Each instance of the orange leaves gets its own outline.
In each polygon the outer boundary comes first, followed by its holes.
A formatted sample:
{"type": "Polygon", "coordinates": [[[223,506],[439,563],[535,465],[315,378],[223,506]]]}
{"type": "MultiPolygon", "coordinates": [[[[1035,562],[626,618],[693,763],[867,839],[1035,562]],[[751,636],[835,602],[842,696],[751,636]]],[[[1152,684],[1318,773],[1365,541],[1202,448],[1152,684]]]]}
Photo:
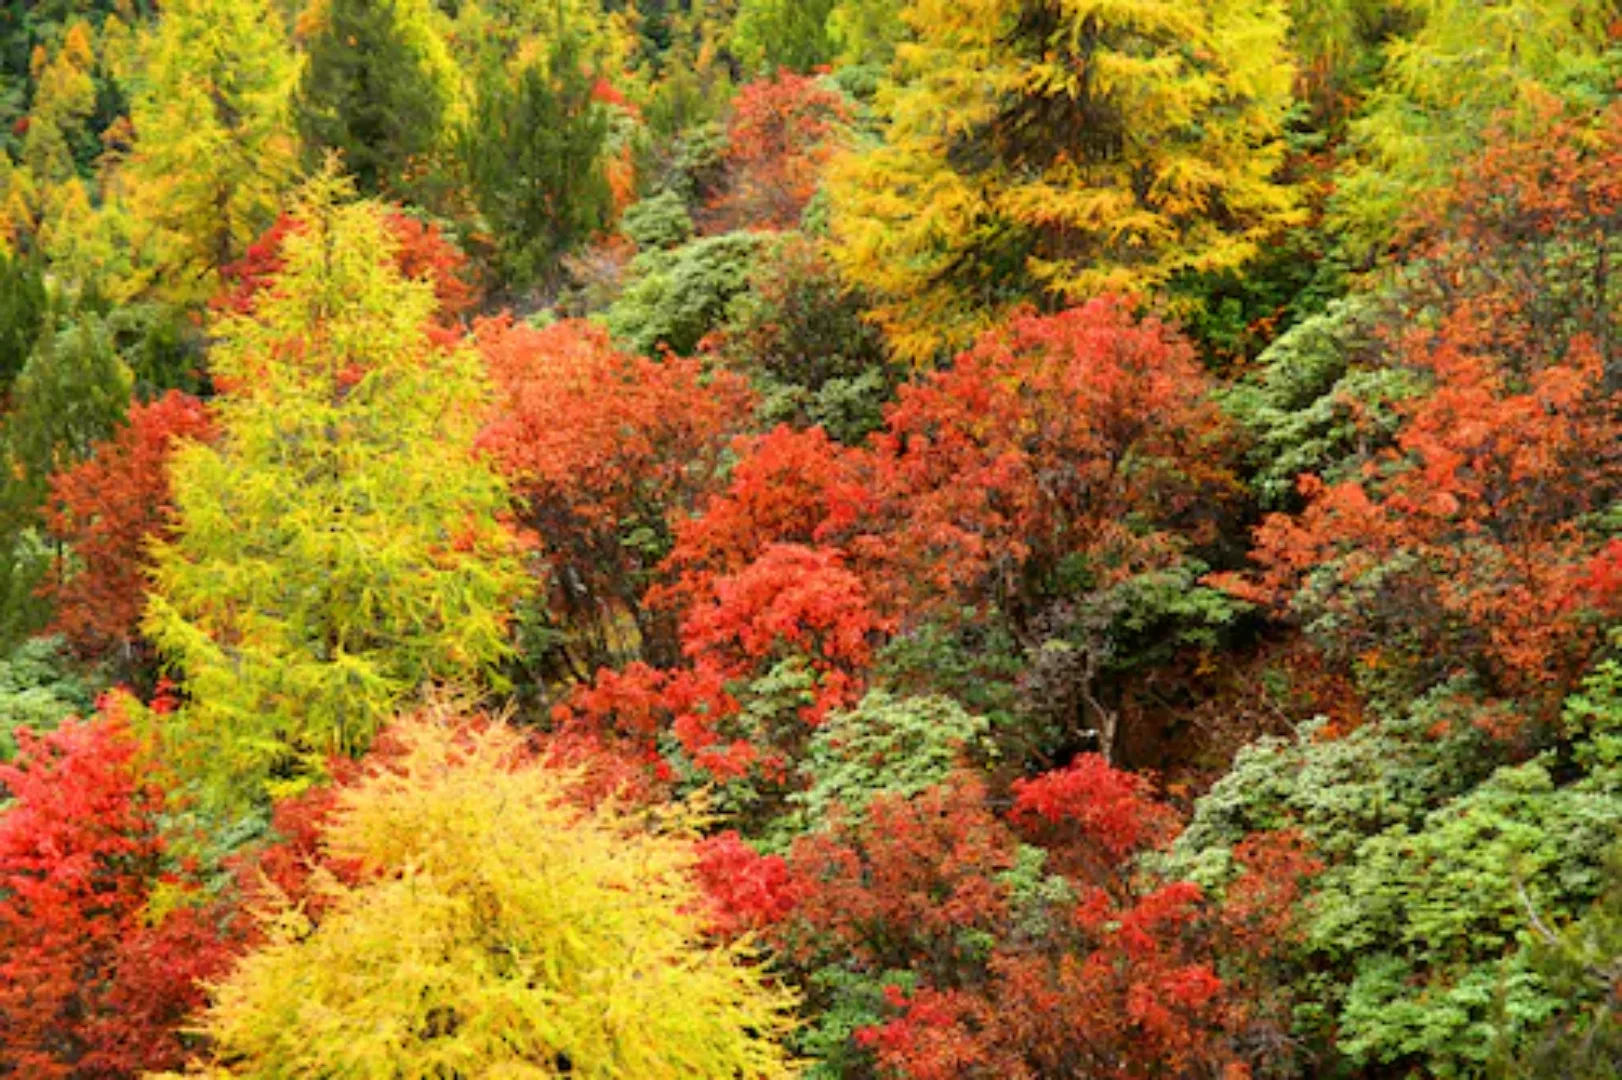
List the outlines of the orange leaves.
{"type": "Polygon", "coordinates": [[[1255,533],[1260,573],[1246,583],[1223,582],[1238,593],[1335,617],[1337,646],[1344,655],[1379,655],[1383,668],[1403,648],[1408,668],[1429,667],[1429,678],[1466,668],[1485,678],[1490,693],[1525,697],[1552,709],[1598,643],[1598,623],[1618,613],[1614,597],[1591,589],[1588,570],[1604,537],[1595,534],[1595,516],[1622,495],[1622,399],[1615,373],[1622,362],[1622,327],[1608,268],[1622,225],[1622,109],[1613,106],[1590,131],[1555,118],[1531,139],[1494,142],[1440,205],[1420,211],[1404,298],[1414,328],[1393,337],[1391,361],[1424,376],[1429,392],[1393,406],[1403,420],[1394,445],[1356,475],[1330,483],[1303,477],[1307,507],[1296,517],[1271,516],[1255,533]]]}
{"type": "Polygon", "coordinates": [[[750,83],[739,89],[729,127],[725,159],[729,172],[729,184],[715,206],[722,230],[737,228],[789,229],[796,226],[807,203],[815,193],[822,168],[837,148],[839,131],[850,118],[842,96],[820,86],[815,79],[782,71],[775,77],[750,83]]]}
{"type": "Polygon", "coordinates": [[[46,524],[74,553],[71,562],[62,562],[43,588],[56,606],[56,629],[67,635],[81,654],[96,657],[134,644],[148,586],[146,560],[149,543],[169,530],[170,495],[167,463],[178,442],[190,439],[207,440],[213,428],[204,403],[173,390],[153,403],[131,405],[127,425],[98,447],[89,460],[52,477],[46,524]]]}
{"type": "Polygon", "coordinates": [[[863,582],[846,568],[838,551],[774,543],[743,571],[715,582],[713,599],[695,607],[683,624],[683,648],[688,656],[736,677],[744,677],[775,660],[795,655],[808,657],[819,679],[815,702],[806,715],[814,723],[831,708],[852,705],[872,656],[873,644],[890,626],[873,613],[863,582]]]}
{"type": "Polygon", "coordinates": [[[1126,576],[1164,559],[1166,534],[1127,526],[1131,516],[1168,530],[1193,525],[1192,536],[1205,536],[1213,505],[1232,492],[1234,480],[1223,466],[1225,432],[1221,417],[1206,398],[1208,384],[1188,344],[1154,320],[1135,322],[1120,303],[1105,298],[1052,317],[1020,316],[956,359],[951,368],[903,390],[877,443],[879,486],[896,524],[883,546],[916,588],[914,602],[928,604],[954,595],[982,604],[996,600],[1021,618],[1062,559],[1082,553],[1101,571],[1126,576]]]}
{"type": "Polygon", "coordinates": [[[617,352],[602,329],[583,322],[563,322],[538,331],[505,317],[479,321],[474,332],[498,391],[497,409],[480,442],[516,481],[548,499],[565,487],[578,491],[570,510],[593,528],[618,521],[641,500],[671,512],[691,510],[735,425],[747,419],[753,397],[741,378],[722,372],[709,378],[697,361],[671,357],[656,361],[617,352]]]}
{"type": "Polygon", "coordinates": [[[1142,850],[1164,846],[1174,838],[1179,826],[1171,809],[1155,800],[1149,783],[1140,776],[1114,769],[1099,755],[1086,753],[1065,768],[1013,783],[1014,805],[1010,818],[1024,830],[1045,837],[1044,846],[1068,858],[1068,849],[1081,847],[1083,860],[1095,866],[1117,867],[1142,850]]]}
{"type": "Polygon", "coordinates": [[[741,572],[771,544],[817,545],[841,541],[855,530],[872,508],[866,454],[840,447],[819,428],[800,431],[782,425],[763,436],[738,441],[733,448],[739,459],[724,490],[707,501],[701,514],[676,526],[676,541],[668,561],[676,580],[650,598],[656,603],[677,607],[705,599],[717,577],[741,572]]]}
{"type": "Polygon", "coordinates": [[[540,556],[550,565],[554,617],[579,632],[574,653],[558,660],[569,673],[581,678],[599,666],[637,656],[668,664],[677,657],[668,622],[645,608],[644,595],[657,581],[675,529],[719,483],[727,443],[749,418],[754,398],[745,380],[728,372],[707,373],[700,362],[671,356],[659,362],[618,352],[599,328],[569,321],[539,331],[504,318],[479,321],[474,334],[496,388],[496,408],[479,440],[524,500],[523,522],[538,538],[540,556]]]}

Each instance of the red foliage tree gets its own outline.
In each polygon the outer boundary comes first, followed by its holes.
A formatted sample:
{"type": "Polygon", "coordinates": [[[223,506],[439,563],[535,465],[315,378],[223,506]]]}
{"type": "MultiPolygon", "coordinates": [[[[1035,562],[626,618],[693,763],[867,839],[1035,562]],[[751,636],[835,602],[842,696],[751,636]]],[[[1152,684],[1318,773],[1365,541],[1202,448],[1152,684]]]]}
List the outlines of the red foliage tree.
{"type": "Polygon", "coordinates": [[[1587,522],[1622,496],[1622,316],[1610,261],[1622,232],[1622,106],[1612,106],[1592,130],[1554,119],[1529,141],[1499,140],[1460,178],[1448,201],[1417,216],[1406,302],[1409,328],[1393,335],[1392,361],[1419,375],[1429,391],[1397,406],[1403,421],[1395,445],[1356,476],[1334,483],[1303,476],[1307,507],[1298,517],[1272,516],[1258,529],[1255,556],[1262,573],[1228,585],[1247,597],[1335,616],[1335,653],[1366,668],[1388,668],[1433,680],[1465,668],[1483,678],[1489,691],[1555,706],[1572,686],[1619,609],[1616,594],[1592,587],[1594,568],[1608,537],[1587,522]]]}
{"type": "Polygon", "coordinates": [[[582,679],[596,667],[642,657],[667,666],[678,658],[673,619],[644,605],[644,594],[659,579],[659,565],[671,547],[673,531],[721,481],[722,460],[729,441],[751,414],[753,397],[743,378],[722,371],[708,375],[697,361],[671,357],[656,361],[615,351],[604,332],[585,323],[566,322],[538,331],[505,318],[479,321],[474,332],[497,388],[497,407],[479,442],[513,481],[525,505],[524,522],[534,534],[551,575],[552,612],[574,640],[554,657],[564,673],[582,679]],[[628,621],[635,631],[627,641],[623,628],[628,621]]]}
{"type": "Polygon", "coordinates": [[[742,87],[734,100],[724,161],[727,168],[726,186],[713,207],[716,232],[740,228],[787,229],[796,227],[807,203],[815,193],[823,167],[839,146],[839,135],[851,117],[842,96],[819,85],[815,79],[783,71],[774,77],[758,80],[742,87]]]}
{"type": "Polygon", "coordinates": [[[708,499],[698,516],[678,523],[668,565],[672,581],[649,596],[653,603],[680,610],[713,596],[716,579],[740,573],[775,543],[818,547],[838,546],[855,532],[873,507],[867,454],[837,445],[819,427],[801,431],[782,425],[763,436],[737,440],[733,448],[738,459],[725,490],[708,499]]]}
{"type": "Polygon", "coordinates": [[[1019,316],[919,384],[903,388],[876,443],[877,489],[890,520],[859,553],[885,564],[910,587],[914,610],[958,604],[996,605],[1018,626],[1038,613],[1062,562],[1082,556],[1100,585],[1167,563],[1183,539],[1208,539],[1235,482],[1224,465],[1227,432],[1190,345],[1155,320],[1134,321],[1121,303],[1102,298],[1055,316],[1019,316]]]}
{"type": "Polygon", "coordinates": [[[1283,1010],[1269,1003],[1267,958],[1286,937],[1299,879],[1313,868],[1298,846],[1259,843],[1239,853],[1245,868],[1220,904],[1189,883],[1148,881],[1134,871],[1135,856],[1174,837],[1175,819],[1144,782],[1089,756],[1066,769],[1019,786],[1009,819],[996,816],[979,781],[965,776],[910,799],[879,797],[863,819],[797,841],[789,860],[795,883],[794,908],[766,931],[801,971],[832,962],[869,973],[908,971],[916,986],[887,991],[888,1020],[857,1033],[883,1075],[934,1078],[976,1077],[1245,1075],[1259,1036],[1283,1031],[1283,1010]],[[1034,889],[1013,871],[1023,842],[1046,845],[1048,883],[1034,889]]]}
{"type": "Polygon", "coordinates": [[[42,589],[54,603],[55,629],[66,635],[80,654],[92,658],[119,654],[128,661],[137,654],[139,621],[147,592],[146,553],[152,540],[165,534],[171,505],[167,467],[172,450],[184,439],[208,440],[213,430],[206,405],[189,396],[174,390],[153,403],[131,405],[126,426],[95,449],[87,461],[52,476],[46,514],[47,528],[71,551],[71,559],[61,559],[42,589]]]}
{"type": "Polygon", "coordinates": [[[0,1071],[33,1078],[114,1078],[181,1066],[186,1048],[178,1027],[204,999],[197,981],[219,974],[231,952],[208,912],[183,906],[152,922],[147,917],[152,889],[162,881],[178,888],[157,829],[163,794],[143,770],[140,752],[116,699],[107,701],[100,716],[89,722],[70,720],[45,737],[20,731],[17,761],[0,767],[0,782],[11,801],[0,818],[0,1071]]]}
{"type": "Polygon", "coordinates": [[[831,708],[852,705],[877,640],[889,626],[872,612],[863,582],[846,568],[838,551],[780,544],[768,547],[761,556],[738,574],[716,580],[713,599],[690,613],[683,625],[683,649],[692,658],[738,680],[763,671],[777,661],[797,657],[807,659],[818,680],[816,700],[803,714],[814,725],[831,708]]]}

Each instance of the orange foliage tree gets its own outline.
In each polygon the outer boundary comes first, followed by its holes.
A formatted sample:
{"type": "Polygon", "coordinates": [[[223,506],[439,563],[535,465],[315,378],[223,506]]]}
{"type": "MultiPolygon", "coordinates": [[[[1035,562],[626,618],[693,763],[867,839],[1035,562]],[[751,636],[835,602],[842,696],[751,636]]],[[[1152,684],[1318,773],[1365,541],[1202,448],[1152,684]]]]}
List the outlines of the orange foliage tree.
{"type": "Polygon", "coordinates": [[[1120,302],[1103,298],[1054,316],[1023,315],[987,335],[946,369],[902,390],[876,443],[879,493],[889,520],[862,549],[911,586],[914,610],[959,603],[1000,610],[1018,628],[1040,613],[1062,570],[1096,589],[1175,560],[1188,541],[1209,540],[1236,482],[1225,466],[1227,431],[1190,344],[1153,319],[1135,321],[1120,302]]]}
{"type": "Polygon", "coordinates": [[[838,148],[841,131],[850,118],[844,99],[836,92],[820,85],[816,79],[783,71],[774,77],[758,80],[742,87],[735,98],[728,128],[724,163],[727,169],[726,187],[712,208],[720,229],[736,228],[795,229],[807,204],[816,191],[823,167],[838,148]]]}
{"type": "Polygon", "coordinates": [[[132,404],[125,426],[95,449],[88,460],[52,476],[46,514],[47,527],[71,552],[44,583],[44,592],[54,603],[55,629],[65,634],[80,654],[89,657],[119,656],[127,663],[143,653],[138,627],[148,587],[146,553],[152,538],[167,534],[171,504],[167,463],[176,444],[187,439],[207,440],[213,432],[206,404],[176,390],[153,402],[132,404]]]}
{"type": "Polygon", "coordinates": [[[1622,494],[1622,282],[1612,265],[1622,233],[1622,106],[1613,106],[1591,130],[1555,120],[1530,140],[1500,140],[1461,176],[1447,203],[1415,217],[1405,294],[1408,328],[1392,335],[1391,361],[1417,374],[1429,389],[1395,406],[1402,420],[1394,445],[1357,475],[1331,483],[1312,475],[1300,480],[1308,505],[1298,517],[1273,515],[1257,531],[1255,557],[1261,573],[1226,584],[1241,595],[1293,608],[1329,630],[1336,655],[1369,671],[1391,671],[1422,683],[1467,670],[1483,680],[1487,691],[1554,705],[1570,691],[1618,608],[1616,596],[1591,587],[1608,534],[1600,519],[1622,494]]]}

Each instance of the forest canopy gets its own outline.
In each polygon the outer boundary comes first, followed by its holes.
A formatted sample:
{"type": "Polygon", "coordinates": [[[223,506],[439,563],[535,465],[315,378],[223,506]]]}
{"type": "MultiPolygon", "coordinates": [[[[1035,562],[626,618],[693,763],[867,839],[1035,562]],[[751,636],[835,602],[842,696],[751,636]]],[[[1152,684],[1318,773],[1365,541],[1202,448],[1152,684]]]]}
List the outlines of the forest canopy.
{"type": "Polygon", "coordinates": [[[1622,1076],[1622,5],[1599,0],[0,0],[0,1077],[54,1080],[526,1077],[903,1080],[1593,1078],[1622,1076]]]}

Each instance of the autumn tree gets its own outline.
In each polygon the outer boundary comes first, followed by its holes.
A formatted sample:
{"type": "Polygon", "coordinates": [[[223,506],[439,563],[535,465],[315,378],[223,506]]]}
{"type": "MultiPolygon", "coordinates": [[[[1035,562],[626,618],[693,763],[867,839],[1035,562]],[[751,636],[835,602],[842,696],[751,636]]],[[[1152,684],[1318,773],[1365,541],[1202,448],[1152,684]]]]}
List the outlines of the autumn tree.
{"type": "Polygon", "coordinates": [[[872,556],[893,567],[914,604],[963,603],[997,609],[1020,625],[1070,585],[1099,589],[1178,558],[1187,542],[1209,537],[1218,504],[1234,483],[1223,462],[1224,424],[1207,397],[1207,383],[1186,341],[1155,320],[1134,321],[1121,303],[1106,298],[1052,317],[1023,316],[988,334],[945,370],[901,390],[875,443],[880,497],[895,523],[877,530],[872,556]]]}
{"type": "Polygon", "coordinates": [[[141,89],[130,106],[137,139],[126,170],[129,207],[139,227],[135,240],[157,288],[170,300],[191,304],[207,299],[218,286],[218,270],[241,257],[250,242],[275,220],[282,197],[297,173],[298,150],[292,124],[291,101],[297,69],[280,5],[268,0],[185,0],[165,4],[157,24],[141,43],[145,54],[141,89]]]}
{"type": "Polygon", "coordinates": [[[1184,272],[1232,269],[1245,263],[1262,242],[1293,221],[1294,193],[1276,177],[1283,158],[1282,123],[1290,102],[1291,66],[1283,47],[1287,21],[1283,3],[1105,4],[1072,0],[914,0],[901,12],[917,39],[900,46],[890,87],[881,97],[884,145],[844,157],[830,175],[836,252],[851,281],[876,295],[878,316],[899,353],[921,362],[962,344],[1018,302],[1074,303],[1105,291],[1145,292],[1184,272]]]}
{"type": "Polygon", "coordinates": [[[143,628],[182,676],[191,701],[170,726],[176,749],[214,782],[213,794],[252,794],[256,782],[317,774],[329,753],[360,751],[399,702],[425,681],[475,679],[506,652],[506,616],[519,584],[512,537],[498,518],[506,508],[506,486],[472,449],[486,390],[474,354],[438,340],[430,325],[437,307],[431,281],[404,279],[394,264],[396,246],[381,210],[370,202],[344,202],[342,186],[323,176],[304,190],[282,246],[283,268],[246,314],[222,316],[215,324],[214,370],[227,392],[215,401],[217,441],[186,446],[174,457],[175,536],[155,546],[154,591],[143,628]]]}
{"type": "Polygon", "coordinates": [[[1263,988],[1220,973],[1226,955],[1238,953],[1243,930],[1289,906],[1308,861],[1253,858],[1224,911],[1192,883],[1139,880],[1131,869],[1135,855],[1164,846],[1175,834],[1175,819],[1143,781],[1091,757],[1016,786],[1009,815],[997,816],[981,783],[965,775],[908,798],[880,794],[862,816],[798,840],[789,857],[793,903],[768,931],[803,970],[819,971],[812,985],[835,991],[829,1017],[868,1018],[838,1040],[837,1029],[821,1032],[829,1061],[854,1072],[875,1059],[881,1074],[926,1077],[1037,1077],[1123,1072],[1129,1075],[1239,1074],[1257,1040],[1281,1019],[1251,1006],[1263,988]],[[1283,891],[1260,898],[1255,891],[1263,863],[1283,891]]]}
{"type": "Polygon", "coordinates": [[[713,210],[722,222],[735,227],[787,229],[796,227],[808,202],[817,189],[823,167],[838,148],[841,128],[850,118],[842,96],[808,77],[781,72],[742,86],[734,100],[727,130],[727,145],[723,160],[728,171],[727,186],[713,210]]]}
{"type": "Polygon", "coordinates": [[[520,734],[498,722],[461,722],[438,706],[391,729],[398,747],[338,796],[319,840],[326,854],[354,865],[357,880],[347,884],[329,874],[315,886],[327,899],[317,910],[287,901],[270,913],[268,940],[218,985],[202,1026],[214,1045],[219,1075],[259,1077],[381,1071],[413,1076],[510,1072],[536,1076],[773,1077],[792,1074],[777,1041],[788,1029],[789,994],[771,985],[742,948],[704,942],[704,909],[692,877],[696,852],[681,822],[660,834],[611,804],[589,812],[573,804],[570,775],[533,760],[520,734]]]}
{"type": "Polygon", "coordinates": [[[535,534],[547,577],[552,617],[565,639],[550,661],[558,672],[582,679],[601,666],[641,657],[666,666],[679,658],[674,621],[645,603],[645,593],[661,579],[660,564],[671,548],[674,530],[697,510],[703,497],[720,484],[728,442],[748,418],[753,399],[743,379],[721,371],[708,378],[697,360],[648,360],[615,350],[601,329],[570,321],[539,331],[504,318],[479,322],[474,333],[497,390],[496,410],[479,441],[506,473],[523,502],[523,522],[535,534]]]}
{"type": "Polygon", "coordinates": [[[1260,576],[1234,585],[1243,595],[1290,607],[1312,627],[1323,628],[1334,654],[1398,695],[1422,690],[1466,669],[1480,676],[1489,690],[1550,707],[1559,701],[1603,640],[1602,623],[1614,615],[1614,599],[1590,588],[1590,569],[1609,535],[1599,521],[1616,499],[1617,396],[1622,390],[1622,339],[1613,262],[1622,215],[1616,106],[1594,126],[1557,122],[1527,140],[1506,138],[1474,162],[1449,199],[1413,219],[1425,231],[1412,252],[1403,306],[1412,323],[1392,332],[1387,364],[1417,381],[1419,390],[1389,406],[1398,418],[1391,444],[1352,475],[1302,477],[1303,513],[1270,517],[1256,534],[1260,576]]]}
{"type": "Polygon", "coordinates": [[[82,656],[119,658],[126,667],[139,658],[139,622],[148,593],[147,552],[153,540],[167,535],[172,504],[168,476],[169,461],[177,447],[187,440],[207,440],[213,431],[207,410],[201,401],[173,391],[155,402],[132,404],[126,423],[84,462],[51,476],[45,527],[69,549],[45,583],[45,593],[54,608],[54,628],[65,634],[82,656]]]}
{"type": "Polygon", "coordinates": [[[198,980],[219,975],[228,956],[225,940],[204,911],[184,904],[165,912],[151,908],[156,889],[174,870],[158,830],[165,802],[118,700],[111,700],[92,721],[69,720],[46,737],[22,733],[17,761],[0,766],[0,783],[9,800],[0,818],[0,1071],[44,1079],[133,1076],[144,1070],[176,1067],[185,1060],[188,1044],[179,1027],[204,999],[198,980]]]}
{"type": "MultiPolygon", "coordinates": [[[[437,226],[401,211],[388,211],[385,215],[387,227],[395,243],[392,260],[402,277],[430,282],[437,305],[434,320],[437,328],[447,331],[457,328],[478,300],[465,257],[437,226]]],[[[247,248],[240,259],[221,268],[222,289],[209,301],[215,310],[240,315],[251,314],[260,295],[285,268],[283,244],[289,233],[298,229],[298,223],[285,213],[247,248]]]]}
{"type": "Polygon", "coordinates": [[[818,428],[799,431],[782,425],[763,435],[740,440],[734,445],[739,461],[730,473],[727,486],[704,504],[701,514],[679,524],[668,564],[675,580],[649,597],[656,604],[683,610],[712,596],[716,580],[742,572],[775,543],[814,547],[834,546],[856,530],[872,507],[867,457],[861,451],[843,449],[818,428]]]}

